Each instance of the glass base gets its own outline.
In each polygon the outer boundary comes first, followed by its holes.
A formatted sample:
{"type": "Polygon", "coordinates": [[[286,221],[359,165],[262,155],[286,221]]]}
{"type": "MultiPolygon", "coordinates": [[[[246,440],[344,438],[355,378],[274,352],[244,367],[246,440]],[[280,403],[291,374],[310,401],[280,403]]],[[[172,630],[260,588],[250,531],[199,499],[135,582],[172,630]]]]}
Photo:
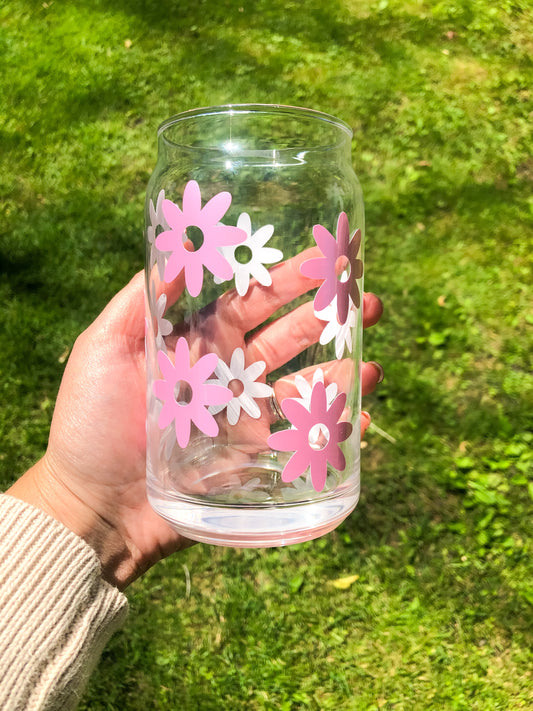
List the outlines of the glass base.
{"type": "Polygon", "coordinates": [[[174,494],[157,490],[151,482],[148,486],[148,498],[152,507],[161,516],[177,531],[184,536],[195,541],[222,546],[256,548],[285,546],[311,540],[334,530],[355,508],[359,497],[359,486],[354,486],[317,501],[288,504],[245,504],[235,505],[208,503],[198,500],[184,499],[174,494]]]}

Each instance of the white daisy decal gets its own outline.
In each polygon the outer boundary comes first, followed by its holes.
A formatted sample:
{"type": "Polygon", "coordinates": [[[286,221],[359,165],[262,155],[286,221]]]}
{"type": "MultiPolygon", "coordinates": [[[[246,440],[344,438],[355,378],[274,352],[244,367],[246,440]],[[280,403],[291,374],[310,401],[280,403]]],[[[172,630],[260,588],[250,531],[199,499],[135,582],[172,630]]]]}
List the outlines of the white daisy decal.
{"type": "Polygon", "coordinates": [[[220,358],[214,372],[217,379],[208,382],[216,382],[230,389],[234,397],[226,404],[212,405],[209,409],[210,414],[217,414],[227,407],[227,416],[229,425],[235,425],[238,421],[242,409],[253,419],[259,419],[261,411],[255,399],[271,397],[273,390],[267,383],[256,382],[257,378],[264,372],[267,364],[263,361],[257,361],[245,368],[244,351],[240,348],[236,348],[232,354],[229,366],[220,358]]]}
{"type": "MultiPolygon", "coordinates": [[[[294,378],[294,383],[300,395],[300,398],[292,398],[303,405],[308,410],[310,410],[311,402],[311,397],[314,386],[318,381],[325,385],[324,378],[324,373],[321,368],[317,368],[313,373],[313,377],[311,385],[302,375],[297,374],[294,378]]],[[[338,390],[337,384],[334,381],[325,387],[327,405],[329,407],[336,397],[338,390]]]]}
{"type": "MultiPolygon", "coordinates": [[[[272,285],[272,277],[264,265],[279,262],[283,257],[283,253],[278,249],[265,246],[272,236],[274,231],[273,225],[264,225],[253,234],[250,216],[246,213],[242,213],[238,218],[237,227],[245,232],[247,236],[245,241],[238,245],[224,246],[221,249],[222,254],[230,264],[234,272],[235,280],[235,286],[239,296],[243,296],[247,293],[251,277],[255,278],[263,287],[272,285]]],[[[225,281],[215,276],[215,282],[219,284],[225,281]]]]}
{"type": "Polygon", "coordinates": [[[152,307],[155,308],[155,315],[157,331],[156,332],[156,345],[159,350],[165,348],[164,337],[170,335],[173,329],[172,323],[163,317],[166,309],[167,299],[167,294],[161,294],[156,302],[155,293],[155,285],[152,281],[151,290],[151,297],[152,307]]]}
{"type": "Polygon", "coordinates": [[[164,231],[169,229],[168,225],[163,214],[162,205],[165,198],[165,191],[161,190],[158,195],[155,207],[151,198],[149,202],[149,213],[150,223],[147,228],[147,239],[150,246],[150,269],[157,263],[159,276],[162,282],[168,254],[158,249],[155,244],[156,237],[158,236],[159,232],[164,231]]]}
{"type": "Polygon", "coordinates": [[[315,315],[319,320],[327,322],[319,340],[321,345],[325,345],[335,339],[335,353],[338,360],[342,359],[345,347],[347,347],[349,352],[352,353],[352,331],[356,324],[356,309],[354,305],[350,304],[345,323],[339,323],[336,299],[336,295],[332,302],[324,309],[319,311],[315,311],[315,315]]]}

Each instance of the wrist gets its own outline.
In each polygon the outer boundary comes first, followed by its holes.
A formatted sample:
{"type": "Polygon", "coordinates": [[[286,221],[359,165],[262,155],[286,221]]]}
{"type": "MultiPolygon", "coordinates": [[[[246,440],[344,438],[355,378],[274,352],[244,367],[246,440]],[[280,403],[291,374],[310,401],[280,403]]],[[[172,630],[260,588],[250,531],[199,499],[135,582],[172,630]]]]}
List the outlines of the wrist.
{"type": "Polygon", "coordinates": [[[34,506],[54,518],[81,538],[94,550],[100,561],[103,579],[123,590],[135,575],[135,566],[130,551],[119,533],[112,524],[104,519],[93,509],[72,492],[55,473],[46,455],[21,476],[6,493],[34,506]]]}

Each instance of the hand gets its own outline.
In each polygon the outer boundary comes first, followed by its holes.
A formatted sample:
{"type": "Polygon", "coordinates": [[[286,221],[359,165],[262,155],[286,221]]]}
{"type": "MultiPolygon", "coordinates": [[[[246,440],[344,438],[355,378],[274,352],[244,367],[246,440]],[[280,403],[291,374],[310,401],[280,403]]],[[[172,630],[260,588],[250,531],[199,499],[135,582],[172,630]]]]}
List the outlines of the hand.
{"type": "MultiPolygon", "coordinates": [[[[262,363],[264,370],[255,380],[265,383],[270,375],[317,342],[325,326],[324,322],[316,318],[312,299],[269,322],[276,312],[302,295],[320,286],[321,281],[307,278],[300,271],[301,265],[321,252],[315,246],[269,269],[272,282],[267,288],[255,282],[245,297],[239,297],[233,288],[183,323],[177,323],[165,339],[163,360],[173,368],[175,358],[174,353],[178,340],[184,337],[193,363],[206,354],[214,352],[228,365],[236,348],[242,351],[245,366],[262,363]]],[[[252,453],[268,450],[267,442],[271,425],[279,416],[272,409],[268,398],[258,397],[255,401],[258,411],[254,418],[241,409],[238,421],[228,424],[229,417],[221,416],[216,419],[219,429],[218,439],[252,453]]],[[[164,293],[167,314],[184,289],[183,279],[168,284],[159,280],[155,267],[150,276],[150,304],[153,311],[154,332],[158,328],[156,316],[156,301],[164,293]]],[[[352,388],[355,376],[353,359],[349,357],[322,364],[326,384],[336,381],[340,391],[346,392],[352,388]]],[[[287,397],[300,397],[294,379],[301,374],[310,382],[317,367],[316,363],[300,372],[284,376],[272,384],[277,404],[287,397]]],[[[374,324],[381,316],[381,303],[374,295],[366,294],[364,306],[365,326],[374,324]]],[[[380,366],[362,363],[363,388],[368,392],[382,375],[380,366]]],[[[175,440],[174,427],[172,422],[164,436],[175,440]]],[[[364,429],[369,425],[369,419],[364,415],[362,422],[364,429]]],[[[185,413],[179,408],[182,428],[185,413]]],[[[173,394],[169,401],[175,405],[172,400],[178,395],[173,394]]],[[[178,399],[186,396],[186,388],[178,399]]]]}
{"type": "MultiPolygon", "coordinates": [[[[190,544],[153,511],[147,500],[145,482],[145,372],[144,341],[145,327],[143,274],[139,273],[108,305],[92,325],[78,337],[66,367],[55,407],[47,450],[43,458],[14,484],[8,493],[41,508],[82,537],[95,549],[101,560],[103,578],[123,589],[158,560],[190,544]]],[[[382,309],[381,302],[373,294],[364,294],[364,326],[378,322],[382,309]]],[[[379,371],[370,363],[362,368],[362,392],[370,392],[379,380],[379,371]]],[[[221,298],[231,303],[231,292],[221,298]]]]}

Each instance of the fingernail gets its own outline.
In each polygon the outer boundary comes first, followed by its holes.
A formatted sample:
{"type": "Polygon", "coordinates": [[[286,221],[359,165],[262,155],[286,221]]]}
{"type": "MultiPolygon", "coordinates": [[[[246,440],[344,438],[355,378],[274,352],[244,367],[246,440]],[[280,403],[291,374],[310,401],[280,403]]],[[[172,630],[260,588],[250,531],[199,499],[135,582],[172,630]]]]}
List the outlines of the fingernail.
{"type": "Polygon", "coordinates": [[[373,366],[376,370],[378,374],[378,377],[377,384],[379,384],[383,381],[384,377],[384,371],[381,365],[378,363],[374,361],[369,361],[369,364],[373,366]]]}
{"type": "Polygon", "coordinates": [[[368,420],[368,424],[370,424],[371,420],[371,418],[370,414],[366,411],[362,410],[361,412],[361,416],[368,420]]]}

